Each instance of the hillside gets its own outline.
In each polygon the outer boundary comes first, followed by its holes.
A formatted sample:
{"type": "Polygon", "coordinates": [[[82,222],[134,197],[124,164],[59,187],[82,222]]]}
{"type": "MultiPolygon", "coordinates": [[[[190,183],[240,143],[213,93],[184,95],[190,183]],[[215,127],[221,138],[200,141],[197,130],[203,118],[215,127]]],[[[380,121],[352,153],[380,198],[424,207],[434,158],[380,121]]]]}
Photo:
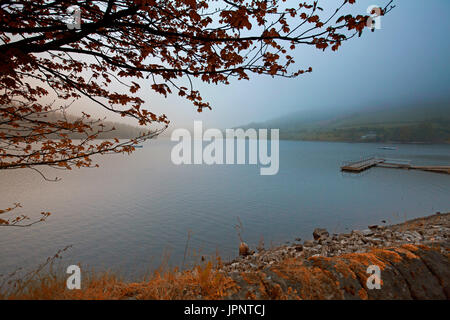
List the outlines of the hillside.
{"type": "Polygon", "coordinates": [[[280,128],[280,139],[303,140],[337,141],[391,142],[414,143],[450,143],[450,101],[413,105],[367,109],[363,111],[347,109],[339,109],[330,111],[312,110],[306,110],[275,119],[262,123],[254,123],[244,126],[248,128],[280,128]]]}
{"type": "MultiPolygon", "coordinates": [[[[95,123],[91,125],[92,129],[88,134],[93,134],[98,131],[102,131],[100,124],[104,125],[103,126],[103,132],[99,133],[97,139],[110,139],[114,138],[121,139],[131,139],[136,137],[145,133],[150,129],[145,129],[119,122],[105,121],[95,121],[94,119],[95,123]]],[[[63,119],[61,113],[48,113],[45,119],[41,119],[39,120],[51,122],[53,123],[63,119]]],[[[68,134],[68,138],[73,139],[80,139],[86,137],[86,133],[64,132],[68,134]]],[[[73,115],[66,115],[67,121],[70,122],[76,122],[79,118],[73,115]]],[[[54,134],[49,136],[49,138],[56,139],[60,138],[60,136],[54,134]]],[[[0,132],[8,129],[5,125],[0,127],[0,132]]]]}

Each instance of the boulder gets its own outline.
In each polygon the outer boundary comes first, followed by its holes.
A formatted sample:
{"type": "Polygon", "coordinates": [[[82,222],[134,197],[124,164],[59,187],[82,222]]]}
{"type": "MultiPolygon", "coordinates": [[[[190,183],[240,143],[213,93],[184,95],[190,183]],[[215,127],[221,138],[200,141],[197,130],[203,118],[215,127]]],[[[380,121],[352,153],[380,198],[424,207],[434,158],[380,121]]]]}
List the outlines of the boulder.
{"type": "Polygon", "coordinates": [[[244,242],[241,242],[239,248],[239,255],[242,256],[246,256],[250,254],[249,246],[244,242]]]}
{"type": "Polygon", "coordinates": [[[241,290],[229,295],[231,299],[247,299],[249,295],[259,299],[295,299],[314,300],[331,299],[395,300],[399,299],[442,300],[449,299],[450,290],[450,266],[448,256],[431,247],[404,245],[399,247],[379,249],[364,253],[356,253],[346,254],[338,257],[326,258],[317,253],[313,254],[309,259],[293,259],[283,260],[267,265],[261,270],[248,272],[244,274],[235,274],[234,279],[241,290]],[[368,267],[380,263],[381,288],[377,289],[368,287],[369,275],[368,267]]]}
{"type": "Polygon", "coordinates": [[[322,228],[316,228],[313,233],[313,236],[315,240],[317,240],[322,237],[324,236],[327,237],[329,236],[329,234],[327,230],[322,228]]]}

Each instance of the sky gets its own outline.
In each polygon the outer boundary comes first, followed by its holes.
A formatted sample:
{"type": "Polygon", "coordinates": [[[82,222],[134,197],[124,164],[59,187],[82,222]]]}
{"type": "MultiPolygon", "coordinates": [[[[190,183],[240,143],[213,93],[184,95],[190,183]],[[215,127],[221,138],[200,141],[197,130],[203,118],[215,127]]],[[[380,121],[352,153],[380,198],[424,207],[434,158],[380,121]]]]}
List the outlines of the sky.
{"type": "MultiPolygon", "coordinates": [[[[346,42],[336,53],[329,50],[325,52],[306,46],[298,46],[293,54],[297,67],[312,67],[314,71],[293,79],[275,78],[269,76],[251,75],[250,81],[233,79],[230,85],[218,85],[196,82],[195,86],[201,93],[204,99],[212,104],[212,110],[199,113],[189,102],[175,94],[166,98],[153,93],[149,90],[142,93],[142,98],[148,102],[151,112],[166,114],[174,127],[192,127],[194,120],[202,120],[205,127],[230,128],[253,122],[261,122],[306,109],[318,109],[324,112],[337,108],[345,108],[352,107],[359,110],[370,107],[402,105],[419,101],[428,101],[450,97],[449,90],[450,24],[449,18],[450,0],[394,0],[396,8],[381,19],[381,29],[374,32],[365,31],[361,38],[355,38],[346,42]]],[[[388,0],[359,0],[351,9],[356,13],[365,13],[370,4],[384,7],[388,0]]],[[[341,2],[340,0],[318,1],[324,9],[335,9],[341,2]]],[[[298,0],[287,0],[297,4],[298,0]]]]}

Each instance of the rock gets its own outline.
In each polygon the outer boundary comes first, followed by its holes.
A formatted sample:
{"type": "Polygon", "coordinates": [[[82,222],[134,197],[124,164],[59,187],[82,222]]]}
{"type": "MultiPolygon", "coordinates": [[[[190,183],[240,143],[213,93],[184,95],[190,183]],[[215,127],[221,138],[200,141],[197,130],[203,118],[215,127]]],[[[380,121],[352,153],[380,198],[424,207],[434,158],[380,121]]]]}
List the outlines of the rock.
{"type": "Polygon", "coordinates": [[[250,254],[249,246],[244,242],[241,242],[239,248],[239,255],[242,256],[246,256],[250,254]]]}
{"type": "Polygon", "coordinates": [[[322,234],[318,240],[317,240],[319,244],[328,244],[333,240],[325,234],[322,234]]]}
{"type": "Polygon", "coordinates": [[[362,237],[363,235],[363,233],[359,230],[353,230],[351,234],[351,236],[356,237],[362,237]]]}
{"type": "Polygon", "coordinates": [[[340,241],[344,240],[350,236],[346,234],[340,234],[337,236],[337,240],[340,241]]]}
{"type": "Polygon", "coordinates": [[[317,240],[323,236],[324,235],[326,235],[327,238],[329,235],[328,231],[325,229],[320,228],[316,228],[313,233],[313,236],[315,240],[317,240]]]}
{"type": "Polygon", "coordinates": [[[294,239],[296,240],[294,241],[301,242],[302,239],[299,237],[294,239]]]}
{"type": "Polygon", "coordinates": [[[303,245],[306,247],[312,247],[314,246],[314,242],[312,240],[309,240],[305,241],[303,245]]]}
{"type": "Polygon", "coordinates": [[[422,236],[416,231],[412,231],[412,235],[418,239],[416,240],[421,240],[422,238],[422,236]]]}
{"type": "MultiPolygon", "coordinates": [[[[363,235],[367,237],[367,236],[371,236],[374,235],[374,231],[372,229],[366,229],[361,231],[363,235]]],[[[370,228],[370,226],[368,227],[370,228]]]]}
{"type": "Polygon", "coordinates": [[[378,238],[373,238],[369,239],[370,242],[374,244],[382,244],[383,242],[383,240],[378,238]]]}
{"type": "MultiPolygon", "coordinates": [[[[237,274],[260,271],[265,272],[273,267],[278,268],[283,261],[290,258],[302,263],[312,257],[316,258],[339,259],[337,260],[327,260],[332,268],[339,261],[345,263],[346,259],[340,260],[342,254],[357,254],[369,252],[375,248],[385,248],[380,251],[375,251],[384,259],[390,259],[396,255],[384,255],[386,247],[392,252],[398,251],[400,246],[407,245],[400,250],[409,250],[416,255],[415,250],[427,253],[432,251],[423,251],[420,246],[416,249],[410,245],[415,244],[422,244],[436,248],[436,252],[443,254],[446,258],[450,245],[450,214],[443,214],[430,216],[425,219],[421,218],[396,225],[370,225],[366,230],[355,230],[348,234],[343,233],[330,235],[326,229],[314,229],[314,240],[309,240],[299,244],[300,238],[296,238],[296,242],[263,251],[258,254],[239,256],[234,260],[235,264],[224,265],[224,271],[237,274]]],[[[432,265],[433,261],[423,261],[425,265],[412,261],[412,270],[414,274],[407,274],[407,266],[400,266],[398,270],[389,267],[383,270],[384,289],[379,292],[375,289],[367,293],[369,298],[381,299],[385,297],[401,297],[406,298],[431,296],[437,298],[436,283],[431,280],[430,285],[422,283],[418,286],[412,284],[413,279],[428,263],[432,265]],[[422,285],[426,287],[427,293],[420,293],[422,285]],[[400,285],[406,291],[401,294],[398,290],[400,285]]],[[[444,283],[442,290],[450,297],[450,289],[448,275],[440,275],[438,283],[444,283]]],[[[343,295],[354,296],[348,293],[357,287],[350,288],[345,284],[343,295]]],[[[440,266],[441,262],[436,262],[435,268],[439,268],[438,273],[448,266],[440,266]]],[[[365,269],[359,270],[358,266],[352,262],[351,268],[358,268],[358,272],[365,274],[365,269]]],[[[407,253],[402,257],[409,261],[413,255],[407,253]]],[[[362,297],[358,294],[359,289],[355,291],[356,297],[362,297]]],[[[394,259],[391,263],[403,263],[394,259]]],[[[256,292],[256,296],[260,297],[261,293],[256,292]]],[[[430,271],[434,275],[434,270],[430,267],[430,271]]],[[[249,246],[243,243],[244,248],[249,246]]],[[[245,253],[251,250],[244,249],[245,253]]],[[[322,264],[326,260],[320,260],[322,264]]],[[[295,281],[294,286],[299,284],[295,281]]]]}

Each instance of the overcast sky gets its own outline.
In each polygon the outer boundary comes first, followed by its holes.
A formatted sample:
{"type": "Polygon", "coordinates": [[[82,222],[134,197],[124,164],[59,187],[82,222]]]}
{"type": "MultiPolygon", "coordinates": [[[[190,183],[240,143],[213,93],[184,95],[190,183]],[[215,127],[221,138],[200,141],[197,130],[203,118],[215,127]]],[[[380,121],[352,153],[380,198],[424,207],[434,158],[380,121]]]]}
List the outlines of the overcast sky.
{"type": "MultiPolygon", "coordinates": [[[[313,48],[298,46],[294,54],[297,67],[313,67],[313,72],[294,79],[287,79],[253,75],[249,81],[234,81],[228,86],[197,83],[196,88],[200,90],[204,99],[212,104],[213,110],[197,113],[194,107],[187,101],[174,95],[166,99],[150,92],[141,91],[151,110],[157,113],[165,113],[176,127],[184,126],[191,127],[194,120],[203,120],[206,127],[230,128],[252,122],[264,121],[304,109],[317,108],[325,112],[331,108],[353,107],[361,109],[374,106],[391,106],[411,102],[433,100],[449,96],[449,66],[450,48],[449,39],[450,23],[449,18],[450,0],[394,0],[397,7],[382,19],[382,29],[373,33],[366,31],[361,38],[355,38],[347,42],[336,52],[329,51],[323,52],[313,48]]],[[[387,0],[358,0],[354,6],[355,12],[364,13],[370,5],[385,5],[387,0]]],[[[337,0],[323,1],[320,6],[334,10],[341,1],[337,0]]]]}

